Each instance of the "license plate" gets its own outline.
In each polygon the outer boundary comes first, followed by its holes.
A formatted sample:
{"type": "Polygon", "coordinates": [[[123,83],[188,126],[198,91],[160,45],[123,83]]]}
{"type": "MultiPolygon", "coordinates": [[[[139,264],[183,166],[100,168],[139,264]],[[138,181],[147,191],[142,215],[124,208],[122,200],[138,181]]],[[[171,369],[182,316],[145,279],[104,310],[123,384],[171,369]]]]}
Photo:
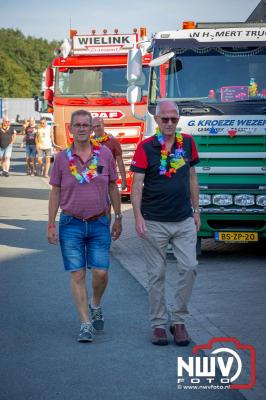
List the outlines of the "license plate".
{"type": "Polygon", "coordinates": [[[215,232],[215,239],[216,241],[233,242],[257,242],[258,240],[258,233],[256,232],[215,232]]]}

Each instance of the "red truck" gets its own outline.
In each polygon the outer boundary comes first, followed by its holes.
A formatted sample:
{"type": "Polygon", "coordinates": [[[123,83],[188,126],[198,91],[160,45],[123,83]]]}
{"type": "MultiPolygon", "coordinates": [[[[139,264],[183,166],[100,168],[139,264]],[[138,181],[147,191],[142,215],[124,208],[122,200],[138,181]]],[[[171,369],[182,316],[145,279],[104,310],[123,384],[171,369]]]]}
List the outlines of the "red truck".
{"type": "MultiPolygon", "coordinates": [[[[121,178],[118,179],[118,185],[123,196],[129,195],[131,190],[132,176],[129,167],[138,142],[142,139],[144,131],[144,123],[130,114],[130,106],[127,100],[127,54],[130,48],[141,47],[141,43],[145,43],[146,37],[146,29],[141,27],[139,33],[136,28],[130,34],[122,34],[115,30],[113,34],[108,34],[105,29],[101,35],[94,30],[89,35],[80,35],[74,30],[70,30],[70,39],[65,39],[52,63],[51,67],[47,68],[45,74],[45,83],[44,98],[48,105],[48,110],[53,113],[55,143],[64,149],[71,141],[71,135],[68,129],[71,115],[75,110],[86,109],[91,112],[93,117],[98,116],[104,118],[106,131],[118,139],[121,144],[123,152],[123,158],[127,174],[127,190],[121,191],[121,178]]],[[[145,45],[142,49],[143,72],[140,83],[143,95],[142,100],[136,104],[135,112],[143,115],[146,109],[148,81],[148,65],[152,57],[145,52],[145,45]]]]}

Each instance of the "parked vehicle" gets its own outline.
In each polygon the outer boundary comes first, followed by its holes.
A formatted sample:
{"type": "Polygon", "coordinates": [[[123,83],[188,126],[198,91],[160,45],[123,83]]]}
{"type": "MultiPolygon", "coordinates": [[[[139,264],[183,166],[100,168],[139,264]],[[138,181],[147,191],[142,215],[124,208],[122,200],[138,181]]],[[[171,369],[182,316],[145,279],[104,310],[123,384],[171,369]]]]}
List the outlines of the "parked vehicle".
{"type": "MultiPolygon", "coordinates": [[[[81,108],[89,110],[93,117],[99,116],[105,120],[106,131],[116,137],[121,144],[123,152],[123,158],[127,174],[127,190],[121,191],[121,195],[130,195],[132,174],[129,170],[132,158],[138,142],[142,139],[144,128],[144,123],[131,115],[130,106],[126,99],[127,85],[126,75],[127,69],[127,51],[134,46],[141,47],[139,41],[146,41],[146,29],[141,28],[139,33],[136,29],[131,34],[120,34],[116,29],[114,34],[109,34],[104,30],[104,34],[98,34],[94,31],[89,35],[79,35],[77,31],[71,30],[69,40],[64,40],[57,57],[53,61],[51,67],[47,68],[45,78],[44,100],[54,117],[54,131],[55,143],[64,148],[71,142],[72,138],[68,128],[72,112],[81,108]]],[[[136,106],[137,112],[144,112],[146,106],[148,81],[147,83],[148,67],[151,56],[145,53],[145,46],[143,46],[142,62],[144,67],[139,82],[143,91],[143,96],[136,106]]],[[[117,182],[120,188],[121,179],[117,182]]]]}
{"type": "MultiPolygon", "coordinates": [[[[175,101],[179,108],[181,117],[179,123],[180,131],[193,135],[197,145],[201,161],[197,169],[200,188],[200,206],[202,225],[198,234],[199,240],[210,237],[223,242],[253,242],[266,237],[266,74],[266,23],[196,23],[188,21],[183,24],[183,29],[175,31],[166,31],[157,33],[151,43],[153,59],[150,65],[150,82],[147,109],[145,116],[147,129],[145,136],[154,134],[155,130],[154,116],[157,103],[162,97],[175,101]]],[[[137,75],[132,72],[136,70],[135,62],[138,49],[134,49],[129,54],[128,81],[129,79],[128,100],[132,105],[141,100],[141,92],[137,82],[141,73],[141,61],[139,66],[137,75]]]]}

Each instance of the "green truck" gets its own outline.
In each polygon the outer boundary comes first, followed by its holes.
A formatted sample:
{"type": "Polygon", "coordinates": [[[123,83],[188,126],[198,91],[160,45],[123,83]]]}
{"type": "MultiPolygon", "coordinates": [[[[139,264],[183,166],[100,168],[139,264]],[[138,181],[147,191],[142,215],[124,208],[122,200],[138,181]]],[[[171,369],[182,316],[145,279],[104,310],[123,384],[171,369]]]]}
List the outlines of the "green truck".
{"type": "MultiPolygon", "coordinates": [[[[217,241],[228,242],[255,242],[266,238],[266,50],[266,23],[196,23],[189,21],[183,24],[183,29],[175,31],[165,31],[157,33],[148,45],[153,58],[150,64],[150,75],[147,111],[144,117],[146,124],[146,136],[154,134],[156,126],[153,118],[157,102],[162,98],[169,98],[177,103],[181,117],[178,125],[182,132],[193,135],[198,149],[201,161],[196,168],[200,187],[200,206],[202,226],[198,234],[198,252],[203,238],[213,238],[217,241]]],[[[128,100],[131,104],[134,114],[134,104],[140,100],[142,95],[138,82],[142,82],[141,49],[131,49],[128,58],[128,100]]]]}

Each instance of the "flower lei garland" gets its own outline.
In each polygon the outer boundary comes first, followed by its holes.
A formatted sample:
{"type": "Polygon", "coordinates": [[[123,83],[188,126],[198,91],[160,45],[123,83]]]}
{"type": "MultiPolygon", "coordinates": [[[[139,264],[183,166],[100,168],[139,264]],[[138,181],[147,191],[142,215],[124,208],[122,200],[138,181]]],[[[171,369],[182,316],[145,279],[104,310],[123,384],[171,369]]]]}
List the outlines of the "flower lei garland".
{"type": "Polygon", "coordinates": [[[111,138],[111,134],[110,136],[109,134],[105,132],[103,136],[98,137],[94,135],[93,139],[99,143],[102,143],[107,141],[111,138]]]}
{"type": "Polygon", "coordinates": [[[96,141],[92,139],[90,139],[91,142],[93,146],[93,158],[91,162],[87,168],[80,174],[79,173],[75,164],[75,162],[74,158],[71,153],[72,144],[66,150],[66,154],[69,160],[69,168],[70,172],[77,180],[80,184],[86,183],[90,183],[92,179],[93,179],[98,175],[97,170],[98,163],[99,159],[100,149],[100,144],[96,141]]]}
{"type": "Polygon", "coordinates": [[[166,148],[165,140],[163,135],[157,127],[156,131],[156,135],[158,140],[161,145],[161,157],[160,161],[159,174],[167,176],[170,179],[175,172],[186,163],[184,160],[185,152],[183,148],[183,137],[179,130],[177,130],[175,135],[176,139],[176,148],[174,153],[170,153],[166,148]],[[168,156],[170,156],[170,166],[169,170],[167,170],[168,156]]]}

